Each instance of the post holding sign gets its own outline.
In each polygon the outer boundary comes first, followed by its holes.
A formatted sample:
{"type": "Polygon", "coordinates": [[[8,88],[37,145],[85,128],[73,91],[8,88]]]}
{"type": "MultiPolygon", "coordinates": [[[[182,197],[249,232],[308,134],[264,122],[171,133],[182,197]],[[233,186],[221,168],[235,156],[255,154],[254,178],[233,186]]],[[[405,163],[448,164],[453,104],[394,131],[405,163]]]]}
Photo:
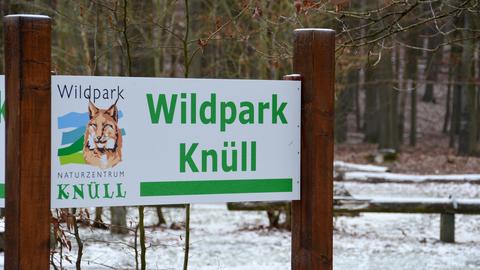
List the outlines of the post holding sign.
{"type": "Polygon", "coordinates": [[[166,204],[204,202],[292,200],[300,199],[300,82],[292,81],[183,79],[116,77],[52,76],[52,170],[51,201],[54,208],[70,207],[166,204]]]}
{"type": "Polygon", "coordinates": [[[0,74],[0,206],[1,208],[5,207],[5,76],[0,74]]]}

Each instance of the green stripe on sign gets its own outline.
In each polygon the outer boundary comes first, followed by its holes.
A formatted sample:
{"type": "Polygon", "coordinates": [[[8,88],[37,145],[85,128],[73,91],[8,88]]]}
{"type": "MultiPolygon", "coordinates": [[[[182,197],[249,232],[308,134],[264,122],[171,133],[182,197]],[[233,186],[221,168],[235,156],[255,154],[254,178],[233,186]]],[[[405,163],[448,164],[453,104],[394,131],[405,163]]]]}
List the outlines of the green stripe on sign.
{"type": "Polygon", "coordinates": [[[250,193],[292,192],[292,178],[283,178],[281,179],[254,179],[218,180],[209,180],[187,181],[172,181],[150,182],[140,182],[140,196],[162,196],[185,195],[227,194],[250,193]]]}
{"type": "Polygon", "coordinates": [[[84,156],[82,151],[79,152],[63,156],[59,156],[60,163],[61,165],[70,164],[85,164],[84,156]]]}
{"type": "Polygon", "coordinates": [[[71,144],[70,146],[58,149],[57,155],[59,156],[63,156],[73,154],[77,152],[82,150],[84,145],[84,136],[81,136],[78,140],[71,144]]]}
{"type": "Polygon", "coordinates": [[[5,184],[0,184],[0,198],[5,198],[5,184]]]}

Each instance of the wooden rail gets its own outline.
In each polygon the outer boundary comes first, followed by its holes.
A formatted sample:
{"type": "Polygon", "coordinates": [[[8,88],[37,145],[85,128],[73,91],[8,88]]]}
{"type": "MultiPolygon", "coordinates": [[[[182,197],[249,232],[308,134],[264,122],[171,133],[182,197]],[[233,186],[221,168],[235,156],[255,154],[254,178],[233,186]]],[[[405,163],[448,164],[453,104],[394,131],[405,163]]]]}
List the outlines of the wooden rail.
{"type": "Polygon", "coordinates": [[[383,213],[415,213],[426,214],[430,213],[447,214],[472,214],[476,215],[480,214],[480,199],[428,198],[362,198],[340,197],[334,197],[334,211],[337,213],[358,213],[362,212],[383,213]]]}
{"type": "MultiPolygon", "coordinates": [[[[345,213],[360,213],[364,212],[377,213],[409,213],[432,214],[463,214],[480,215],[480,199],[423,198],[367,198],[345,197],[334,197],[334,212],[338,214],[345,213]]],[[[277,210],[283,210],[288,208],[289,202],[283,201],[279,202],[236,202],[227,204],[228,209],[234,211],[254,211],[277,210]]]]}
{"type": "Polygon", "coordinates": [[[480,184],[480,174],[451,175],[413,175],[393,173],[364,172],[362,171],[349,171],[345,172],[341,171],[337,171],[335,178],[335,181],[340,182],[347,182],[368,183],[372,184],[379,183],[389,183],[412,184],[434,183],[449,184],[462,184],[466,183],[473,184],[480,184]]]}
{"type": "MultiPolygon", "coordinates": [[[[446,242],[455,242],[455,214],[459,214],[480,215],[480,199],[431,198],[376,198],[344,197],[338,196],[334,198],[334,205],[333,210],[335,214],[381,213],[400,213],[423,214],[441,214],[440,225],[440,240],[446,242]]],[[[259,202],[237,203],[227,203],[228,210],[237,211],[256,211],[275,210],[279,211],[288,209],[289,202],[280,201],[282,202],[259,202]]]]}

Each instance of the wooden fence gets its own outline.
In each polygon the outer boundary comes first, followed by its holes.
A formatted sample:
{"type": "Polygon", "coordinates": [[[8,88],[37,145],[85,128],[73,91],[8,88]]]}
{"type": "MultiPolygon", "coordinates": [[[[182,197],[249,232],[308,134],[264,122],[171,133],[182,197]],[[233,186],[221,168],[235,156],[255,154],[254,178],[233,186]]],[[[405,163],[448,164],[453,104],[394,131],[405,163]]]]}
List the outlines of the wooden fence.
{"type": "MultiPolygon", "coordinates": [[[[399,213],[422,214],[440,214],[440,240],[449,243],[455,242],[455,214],[459,214],[480,215],[480,199],[431,198],[367,198],[340,196],[334,197],[334,205],[333,210],[335,214],[383,213],[399,213]]],[[[289,207],[289,202],[250,202],[246,203],[228,203],[227,205],[229,210],[238,211],[288,211],[289,207]]]]}

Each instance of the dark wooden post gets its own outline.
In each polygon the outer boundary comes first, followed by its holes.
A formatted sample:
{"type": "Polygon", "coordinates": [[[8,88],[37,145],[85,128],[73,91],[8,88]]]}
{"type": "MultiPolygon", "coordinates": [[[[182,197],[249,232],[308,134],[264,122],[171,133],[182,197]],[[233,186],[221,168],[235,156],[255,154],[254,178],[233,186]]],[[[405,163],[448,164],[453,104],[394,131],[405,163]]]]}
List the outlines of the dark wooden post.
{"type": "Polygon", "coordinates": [[[333,214],[333,151],[334,139],[333,135],[334,107],[335,31],[326,29],[299,29],[294,31],[295,37],[294,45],[293,72],[302,75],[302,93],[301,178],[301,200],[292,202],[292,270],[332,270],[333,214]]]}
{"type": "Polygon", "coordinates": [[[455,241],[455,215],[452,213],[441,213],[440,220],[440,240],[444,242],[450,243],[454,243],[455,241]]]}
{"type": "Polygon", "coordinates": [[[46,16],[13,15],[4,17],[6,92],[6,226],[5,269],[9,270],[28,269],[49,269],[50,213],[50,172],[51,96],[51,19],[46,16]]]}

